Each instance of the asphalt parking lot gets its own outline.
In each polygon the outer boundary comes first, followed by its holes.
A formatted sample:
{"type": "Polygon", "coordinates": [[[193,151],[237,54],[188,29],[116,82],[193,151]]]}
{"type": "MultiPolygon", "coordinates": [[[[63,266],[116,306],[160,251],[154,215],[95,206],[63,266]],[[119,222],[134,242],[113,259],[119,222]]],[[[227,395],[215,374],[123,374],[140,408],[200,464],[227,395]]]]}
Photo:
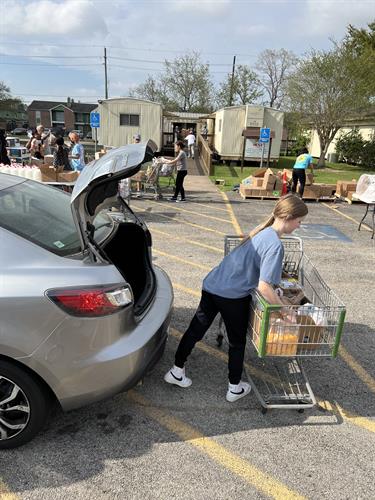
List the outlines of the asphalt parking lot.
{"type": "MultiPolygon", "coordinates": [[[[174,286],[175,304],[170,337],[164,357],[140,385],[128,393],[89,407],[66,414],[56,413],[50,420],[47,430],[25,447],[0,453],[0,497],[28,499],[165,499],[294,498],[369,499],[375,496],[374,476],[375,388],[374,358],[375,352],[375,248],[369,229],[356,230],[365,208],[360,204],[308,203],[309,215],[300,233],[305,251],[330,287],[335,291],[346,305],[347,313],[340,353],[337,359],[313,359],[306,361],[305,368],[319,405],[301,414],[290,410],[272,410],[263,416],[259,403],[253,394],[233,404],[224,401],[227,386],[226,345],[219,349],[216,344],[217,321],[189,360],[187,370],[194,383],[189,389],[182,389],[164,384],[163,375],[172,364],[179,337],[187,326],[198,303],[203,276],[222,259],[224,235],[248,232],[271,212],[274,202],[270,200],[243,200],[235,193],[222,194],[200,178],[189,176],[187,203],[172,203],[147,197],[130,201],[132,209],[144,219],[152,232],[154,261],[168,272],[174,286]]],[[[252,360],[249,354],[245,363],[251,367],[252,360]]]]}

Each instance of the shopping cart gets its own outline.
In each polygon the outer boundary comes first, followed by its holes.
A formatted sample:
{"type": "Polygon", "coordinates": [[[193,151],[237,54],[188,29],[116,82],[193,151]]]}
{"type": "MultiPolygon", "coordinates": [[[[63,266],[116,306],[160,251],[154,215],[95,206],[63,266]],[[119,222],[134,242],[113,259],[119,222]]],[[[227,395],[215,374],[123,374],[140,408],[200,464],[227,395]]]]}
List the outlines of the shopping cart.
{"type": "Polygon", "coordinates": [[[146,169],[139,172],[134,176],[132,178],[141,188],[135,192],[131,192],[138,197],[150,192],[153,193],[155,199],[163,199],[162,190],[160,183],[160,177],[164,177],[168,178],[168,188],[171,184],[175,185],[174,169],[168,165],[163,163],[163,158],[154,158],[150,163],[146,164],[146,169]]]}
{"type": "MultiPolygon", "coordinates": [[[[302,303],[282,306],[269,304],[257,290],[252,293],[249,335],[251,342],[246,351],[252,362],[245,368],[250,384],[262,406],[263,413],[272,408],[294,409],[301,411],[314,406],[316,401],[302,364],[302,358],[327,357],[333,358],[337,356],[345,318],[346,309],[340,300],[324,281],[303,250],[302,239],[294,237],[287,237],[282,239],[284,247],[283,276],[282,284],[286,287],[284,292],[292,294],[289,300],[293,301],[293,295],[303,297],[302,303]]],[[[226,255],[242,242],[242,238],[237,236],[225,236],[224,251],[226,255]]],[[[222,320],[220,320],[217,341],[220,346],[225,332],[222,320]]]]}

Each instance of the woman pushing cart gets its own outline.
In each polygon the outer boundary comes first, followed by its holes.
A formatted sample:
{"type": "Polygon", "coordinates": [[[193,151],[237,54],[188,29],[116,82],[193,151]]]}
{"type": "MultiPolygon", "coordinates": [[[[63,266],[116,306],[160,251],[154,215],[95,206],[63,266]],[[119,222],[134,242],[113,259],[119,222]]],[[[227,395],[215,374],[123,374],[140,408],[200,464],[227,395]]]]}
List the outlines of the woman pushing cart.
{"type": "Polygon", "coordinates": [[[246,339],[248,329],[252,294],[256,289],[268,303],[276,305],[284,322],[296,323],[296,319],[288,308],[284,308],[285,300],[277,294],[275,288],[281,282],[284,256],[284,250],[281,238],[284,234],[290,234],[299,227],[308,212],[306,205],[300,198],[289,193],[277,202],[272,213],[266,221],[252,231],[248,237],[243,239],[240,245],[223,258],[221,263],[208,274],[203,282],[201,299],[197,310],[176,351],[174,366],[165,374],[164,381],[185,388],[191,386],[192,380],[185,375],[185,364],[196,343],[202,339],[218,313],[222,315],[229,342],[228,365],[228,376],[229,380],[226,398],[227,402],[234,402],[248,394],[251,389],[250,384],[241,380],[243,368],[246,339]]]}

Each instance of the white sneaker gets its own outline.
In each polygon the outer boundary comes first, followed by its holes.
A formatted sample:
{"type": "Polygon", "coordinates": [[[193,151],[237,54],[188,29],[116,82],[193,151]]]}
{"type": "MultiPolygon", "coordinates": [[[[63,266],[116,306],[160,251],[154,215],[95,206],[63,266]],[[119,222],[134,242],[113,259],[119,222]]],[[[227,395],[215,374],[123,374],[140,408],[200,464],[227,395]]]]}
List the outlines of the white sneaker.
{"type": "Polygon", "coordinates": [[[251,389],[251,388],[250,384],[246,383],[247,382],[240,381],[240,383],[236,385],[228,383],[228,390],[226,396],[226,400],[229,402],[234,402],[250,393],[251,389]]]}
{"type": "Polygon", "coordinates": [[[180,368],[174,365],[164,376],[164,380],[168,383],[180,386],[181,387],[186,388],[192,385],[192,380],[189,378],[185,376],[185,368],[180,368]]]}

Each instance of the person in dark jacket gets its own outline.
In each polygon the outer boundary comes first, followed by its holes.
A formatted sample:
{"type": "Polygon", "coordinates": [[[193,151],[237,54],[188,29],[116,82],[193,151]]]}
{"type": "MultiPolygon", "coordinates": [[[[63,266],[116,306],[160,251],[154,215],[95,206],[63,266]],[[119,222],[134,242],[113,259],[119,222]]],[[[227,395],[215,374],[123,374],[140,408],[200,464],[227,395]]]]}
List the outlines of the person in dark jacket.
{"type": "Polygon", "coordinates": [[[68,170],[68,171],[72,170],[68,155],[69,155],[69,150],[65,145],[63,137],[57,137],[55,144],[56,148],[53,155],[53,167],[57,168],[62,166],[64,170],[68,170]]]}
{"type": "Polygon", "coordinates": [[[10,165],[10,159],[9,159],[6,147],[6,142],[5,131],[2,129],[0,129],[0,162],[1,164],[10,165]]]}

